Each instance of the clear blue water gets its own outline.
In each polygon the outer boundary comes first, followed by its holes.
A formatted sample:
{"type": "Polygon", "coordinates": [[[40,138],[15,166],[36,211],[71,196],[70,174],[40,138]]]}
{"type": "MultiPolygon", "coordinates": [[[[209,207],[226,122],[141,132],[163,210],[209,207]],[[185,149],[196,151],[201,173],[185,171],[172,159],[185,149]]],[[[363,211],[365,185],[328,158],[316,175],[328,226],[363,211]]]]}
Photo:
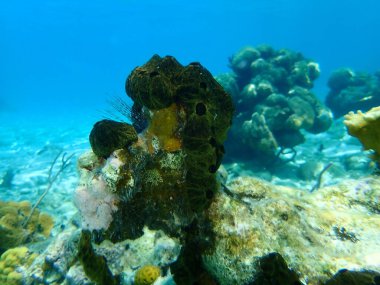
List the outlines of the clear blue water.
{"type": "Polygon", "coordinates": [[[229,71],[227,58],[244,46],[265,43],[277,48],[287,48],[299,51],[320,63],[322,74],[316,83],[316,93],[321,99],[327,94],[326,81],[332,70],[344,66],[371,72],[379,68],[380,56],[380,39],[378,35],[380,28],[380,2],[375,0],[350,1],[336,0],[266,0],[204,1],[194,0],[189,2],[174,0],[157,1],[153,0],[139,1],[135,0],[95,1],[43,0],[38,1],[16,0],[14,1],[0,1],[0,111],[17,110],[32,116],[39,114],[53,116],[65,116],[69,113],[81,113],[104,107],[105,99],[111,95],[123,95],[125,78],[134,67],[145,62],[155,53],[175,56],[183,64],[198,60],[214,74],[229,71]]]}

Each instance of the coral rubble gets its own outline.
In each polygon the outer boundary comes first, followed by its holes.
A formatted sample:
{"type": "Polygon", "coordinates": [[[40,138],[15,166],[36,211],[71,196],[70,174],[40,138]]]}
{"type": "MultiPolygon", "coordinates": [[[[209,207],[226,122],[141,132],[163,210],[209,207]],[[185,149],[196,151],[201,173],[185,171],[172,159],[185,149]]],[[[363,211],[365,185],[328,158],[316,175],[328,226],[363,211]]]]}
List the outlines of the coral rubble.
{"type": "Polygon", "coordinates": [[[267,164],[275,159],[278,148],[292,148],[305,140],[301,130],[305,130],[312,133],[318,133],[326,131],[330,127],[332,120],[332,113],[314,95],[310,90],[313,86],[313,82],[319,75],[319,68],[317,63],[305,58],[302,54],[285,49],[275,50],[268,46],[260,46],[256,48],[250,47],[244,48],[238,52],[229,60],[233,73],[220,75],[216,78],[232,96],[236,106],[236,112],[233,125],[227,143],[227,156],[236,159],[250,160],[253,156],[259,162],[267,164]]]}
{"type": "Polygon", "coordinates": [[[376,72],[374,75],[363,72],[355,72],[348,68],[341,68],[332,73],[328,81],[328,85],[330,90],[326,98],[326,104],[333,112],[335,117],[340,117],[351,111],[362,110],[363,112],[367,111],[371,108],[380,105],[380,71],[376,72]]]}

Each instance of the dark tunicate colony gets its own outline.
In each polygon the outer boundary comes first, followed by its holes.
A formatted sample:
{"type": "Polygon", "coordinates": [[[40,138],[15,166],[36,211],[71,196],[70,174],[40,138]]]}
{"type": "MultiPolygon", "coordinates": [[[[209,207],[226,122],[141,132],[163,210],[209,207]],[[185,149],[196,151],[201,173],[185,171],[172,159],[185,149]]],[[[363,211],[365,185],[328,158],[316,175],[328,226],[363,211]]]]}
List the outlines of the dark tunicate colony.
{"type": "Polygon", "coordinates": [[[267,162],[276,156],[278,149],[291,148],[303,142],[305,137],[301,134],[302,129],[312,133],[319,133],[327,130],[332,122],[331,112],[320,102],[310,90],[313,86],[313,82],[319,75],[319,69],[318,64],[307,59],[300,53],[284,49],[275,50],[268,46],[260,46],[256,48],[248,47],[238,52],[229,60],[233,73],[220,75],[216,78],[232,96],[236,107],[234,122],[226,145],[229,158],[237,159],[252,160],[254,156],[256,161],[267,162]]]}

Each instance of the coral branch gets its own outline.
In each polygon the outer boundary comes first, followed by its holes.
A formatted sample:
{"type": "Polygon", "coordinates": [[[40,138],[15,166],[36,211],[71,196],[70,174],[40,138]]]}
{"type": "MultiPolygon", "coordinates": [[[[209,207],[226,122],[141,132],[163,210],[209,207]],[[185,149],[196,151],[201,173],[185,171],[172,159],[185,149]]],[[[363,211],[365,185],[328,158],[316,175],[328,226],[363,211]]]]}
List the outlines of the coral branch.
{"type": "Polygon", "coordinates": [[[310,192],[314,192],[314,191],[319,189],[321,187],[323,174],[334,164],[331,162],[327,164],[322,170],[318,176],[317,181],[316,183],[310,191],[310,192]]]}
{"type": "Polygon", "coordinates": [[[75,154],[72,154],[67,157],[66,158],[66,153],[63,153],[60,166],[58,170],[54,175],[53,173],[53,169],[55,165],[57,165],[58,158],[61,156],[62,151],[58,153],[58,154],[54,159],[49,169],[48,174],[48,183],[47,187],[38,200],[32,208],[29,215],[25,220],[23,224],[23,228],[27,228],[26,227],[32,217],[35,210],[41,202],[51,188],[54,183],[62,172],[66,169],[70,162],[70,160],[73,156],[75,154]]]}

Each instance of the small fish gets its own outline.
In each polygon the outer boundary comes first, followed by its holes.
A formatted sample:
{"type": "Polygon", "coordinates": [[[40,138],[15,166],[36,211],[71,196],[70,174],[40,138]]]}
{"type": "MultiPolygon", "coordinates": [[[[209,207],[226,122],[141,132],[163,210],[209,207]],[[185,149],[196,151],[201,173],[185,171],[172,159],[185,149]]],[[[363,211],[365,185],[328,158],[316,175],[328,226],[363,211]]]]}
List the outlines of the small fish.
{"type": "Polygon", "coordinates": [[[372,96],[368,96],[360,99],[359,102],[362,102],[370,100],[374,97],[371,95],[372,96]]]}
{"type": "Polygon", "coordinates": [[[0,176],[0,187],[9,188],[13,187],[12,186],[13,179],[15,175],[15,172],[11,169],[7,169],[5,173],[1,178],[0,176]]]}

